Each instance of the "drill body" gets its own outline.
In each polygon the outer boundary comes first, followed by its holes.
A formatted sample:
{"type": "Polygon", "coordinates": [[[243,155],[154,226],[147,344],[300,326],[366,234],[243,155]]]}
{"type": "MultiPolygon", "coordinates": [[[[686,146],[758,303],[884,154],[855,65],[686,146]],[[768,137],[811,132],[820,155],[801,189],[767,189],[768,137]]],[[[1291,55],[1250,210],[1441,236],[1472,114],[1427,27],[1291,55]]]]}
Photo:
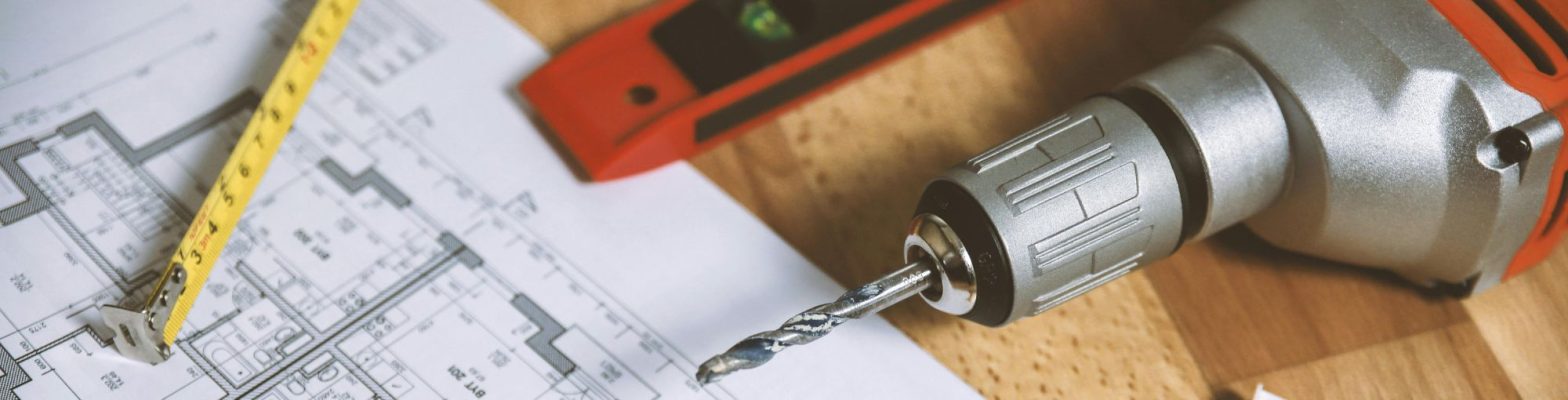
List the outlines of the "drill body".
{"type": "Polygon", "coordinates": [[[791,318],[778,328],[753,335],[699,366],[697,381],[709,383],[735,371],[758,367],[786,348],[813,342],[841,324],[917,294],[938,310],[994,327],[1038,314],[1176,251],[1181,245],[1242,223],[1276,247],[1353,265],[1390,270],[1418,284],[1469,293],[1489,288],[1543,260],[1567,229],[1568,154],[1563,153],[1568,94],[1568,60],[1568,2],[1538,0],[1255,0],[1241,3],[1202,29],[1184,54],[934,178],[920,199],[905,241],[905,267],[791,318]]]}
{"type": "Polygon", "coordinates": [[[937,270],[930,289],[920,293],[933,307],[993,327],[1036,314],[1176,251],[1181,245],[1241,223],[1274,246],[1344,263],[1389,270],[1423,285],[1448,285],[1469,292],[1484,290],[1540,261],[1560,237],[1565,159],[1562,155],[1566,82],[1557,69],[1568,69],[1568,4],[1520,0],[1339,0],[1309,1],[1259,0],[1239,4],[1202,29],[1184,54],[946,172],[931,183],[919,203],[905,246],[907,262],[928,261],[937,270]]]}

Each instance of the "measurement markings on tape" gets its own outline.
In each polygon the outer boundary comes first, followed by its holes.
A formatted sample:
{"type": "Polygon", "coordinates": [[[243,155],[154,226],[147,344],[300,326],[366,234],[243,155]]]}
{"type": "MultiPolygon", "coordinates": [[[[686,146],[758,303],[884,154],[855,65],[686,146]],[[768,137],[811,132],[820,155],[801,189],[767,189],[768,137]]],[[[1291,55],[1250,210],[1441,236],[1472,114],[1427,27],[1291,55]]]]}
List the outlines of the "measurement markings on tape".
{"type": "Polygon", "coordinates": [[[114,331],[116,348],[124,355],[154,364],[167,360],[171,355],[174,341],[196,299],[266,171],[347,26],[359,0],[321,0],[314,7],[268,88],[173,255],[145,302],[137,310],[106,304],[100,311],[107,325],[114,331]]]}

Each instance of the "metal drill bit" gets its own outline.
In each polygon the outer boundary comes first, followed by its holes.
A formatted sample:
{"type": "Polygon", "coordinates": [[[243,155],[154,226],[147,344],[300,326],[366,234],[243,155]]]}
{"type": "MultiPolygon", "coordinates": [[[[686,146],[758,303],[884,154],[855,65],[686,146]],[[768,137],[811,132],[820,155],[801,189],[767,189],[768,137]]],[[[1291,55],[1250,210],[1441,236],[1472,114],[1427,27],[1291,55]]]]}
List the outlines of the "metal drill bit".
{"type": "Polygon", "coordinates": [[[912,296],[930,287],[934,278],[934,267],[930,261],[922,259],[909,264],[872,282],[849,291],[833,302],[816,306],[792,317],[777,329],[751,335],[724,352],[711,358],[699,366],[696,376],[697,381],[703,384],[715,382],[727,375],[739,370],[755,368],[767,362],[777,353],[788,347],[812,342],[831,332],[834,328],[850,319],[856,319],[875,313],[912,296]]]}

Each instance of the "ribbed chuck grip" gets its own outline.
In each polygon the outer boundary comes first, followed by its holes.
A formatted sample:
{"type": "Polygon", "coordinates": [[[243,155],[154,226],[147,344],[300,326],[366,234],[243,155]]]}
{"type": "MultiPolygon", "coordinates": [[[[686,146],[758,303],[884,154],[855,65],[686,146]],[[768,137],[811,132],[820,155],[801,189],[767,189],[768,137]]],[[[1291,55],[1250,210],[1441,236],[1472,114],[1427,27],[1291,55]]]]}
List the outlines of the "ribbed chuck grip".
{"type": "Polygon", "coordinates": [[[1182,219],[1181,188],[1172,164],[1153,129],[1128,106],[1108,98],[1092,98],[1047,123],[974,158],[939,177],[927,189],[916,215],[931,214],[950,224],[966,252],[976,276],[976,305],[962,317],[993,326],[1036,314],[1172,252],[1180,240],[1182,219]]]}

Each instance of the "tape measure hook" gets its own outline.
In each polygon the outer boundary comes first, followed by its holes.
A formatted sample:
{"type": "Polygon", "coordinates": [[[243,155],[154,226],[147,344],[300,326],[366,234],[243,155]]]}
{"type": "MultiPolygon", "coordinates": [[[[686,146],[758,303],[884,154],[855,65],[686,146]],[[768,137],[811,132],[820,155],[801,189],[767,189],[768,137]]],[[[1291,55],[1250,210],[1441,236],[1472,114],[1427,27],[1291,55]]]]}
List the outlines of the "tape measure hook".
{"type": "Polygon", "coordinates": [[[168,279],[163,286],[156,291],[139,311],[115,305],[103,305],[99,310],[103,319],[112,332],[115,347],[121,354],[152,364],[158,364],[172,356],[172,347],[164,340],[165,334],[163,330],[177,300],[185,292],[186,272],[183,265],[175,264],[168,279]]]}

